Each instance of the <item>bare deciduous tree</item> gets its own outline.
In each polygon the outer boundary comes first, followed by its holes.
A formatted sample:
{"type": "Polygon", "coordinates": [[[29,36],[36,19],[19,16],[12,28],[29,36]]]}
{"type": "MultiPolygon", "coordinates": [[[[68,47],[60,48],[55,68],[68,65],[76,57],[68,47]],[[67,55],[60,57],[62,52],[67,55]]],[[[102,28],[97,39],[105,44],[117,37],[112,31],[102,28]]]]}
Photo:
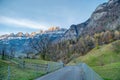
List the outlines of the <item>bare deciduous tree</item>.
{"type": "Polygon", "coordinates": [[[2,59],[3,60],[4,60],[6,55],[5,53],[6,51],[6,44],[2,41],[0,41],[0,50],[1,54],[0,52],[2,59]]]}
{"type": "Polygon", "coordinates": [[[48,52],[49,44],[50,46],[50,41],[48,37],[46,36],[40,36],[36,38],[32,38],[30,42],[31,47],[37,51],[41,56],[41,58],[45,60],[47,52],[48,52]]]}

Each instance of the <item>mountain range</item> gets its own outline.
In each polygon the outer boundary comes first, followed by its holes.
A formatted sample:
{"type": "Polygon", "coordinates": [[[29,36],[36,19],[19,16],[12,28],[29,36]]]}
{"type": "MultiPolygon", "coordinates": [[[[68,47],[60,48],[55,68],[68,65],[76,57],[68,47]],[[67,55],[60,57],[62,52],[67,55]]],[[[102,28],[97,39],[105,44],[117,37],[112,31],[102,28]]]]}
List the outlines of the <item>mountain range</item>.
{"type": "Polygon", "coordinates": [[[107,30],[114,30],[120,28],[119,24],[120,26],[120,0],[110,0],[107,2],[99,5],[92,14],[90,18],[86,21],[82,23],[75,25],[71,25],[70,28],[64,35],[65,38],[70,38],[70,36],[78,37],[81,36],[88,34],[93,34],[97,32],[101,32],[107,30]]]}
{"type": "Polygon", "coordinates": [[[0,48],[1,54],[4,47],[6,49],[6,53],[10,53],[11,52],[11,48],[14,49],[14,54],[15,52],[16,56],[23,55],[27,52],[29,51],[31,53],[36,53],[34,49],[31,48],[30,43],[32,39],[39,39],[45,36],[46,37],[48,37],[51,42],[52,42],[57,39],[63,36],[63,35],[66,31],[67,30],[62,28],[56,27],[50,27],[48,30],[44,31],[41,30],[37,32],[32,32],[31,34],[27,33],[23,34],[22,32],[18,32],[17,34],[12,33],[10,34],[1,35],[0,38],[0,48]]]}
{"type": "MultiPolygon", "coordinates": [[[[0,42],[1,44],[5,43],[6,45],[10,45],[8,46],[14,45],[15,49],[15,50],[17,54],[20,53],[20,54],[24,52],[24,46],[25,44],[28,48],[29,47],[29,43],[31,39],[36,38],[41,38],[38,36],[47,36],[50,40],[52,42],[58,42],[66,40],[79,38],[80,36],[91,35],[95,33],[98,33],[103,31],[112,30],[120,29],[120,0],[110,0],[107,2],[99,5],[92,14],[90,18],[86,21],[82,23],[76,25],[74,24],[71,25],[69,29],[65,29],[57,27],[52,27],[45,31],[41,30],[37,32],[32,32],[31,34],[27,33],[23,34],[22,32],[18,32],[17,34],[11,33],[12,34],[1,35],[0,38],[0,42]]],[[[31,48],[27,49],[32,51],[32,49],[31,48]]],[[[11,48],[9,47],[7,46],[7,48],[11,48]]]]}

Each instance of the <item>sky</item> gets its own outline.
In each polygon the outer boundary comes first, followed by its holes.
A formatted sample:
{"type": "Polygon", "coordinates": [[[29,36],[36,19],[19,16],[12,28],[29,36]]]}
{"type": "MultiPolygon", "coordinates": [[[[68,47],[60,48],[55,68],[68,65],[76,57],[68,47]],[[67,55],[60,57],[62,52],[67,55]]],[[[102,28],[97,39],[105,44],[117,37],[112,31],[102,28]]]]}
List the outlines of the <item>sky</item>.
{"type": "Polygon", "coordinates": [[[92,13],[96,8],[99,5],[103,3],[109,1],[107,0],[0,0],[0,35],[2,34],[11,33],[24,32],[22,33],[38,31],[42,29],[43,30],[45,30],[52,26],[58,26],[62,28],[67,28],[67,29],[73,24],[77,24],[81,23],[85,21],[90,17],[92,13]]]}

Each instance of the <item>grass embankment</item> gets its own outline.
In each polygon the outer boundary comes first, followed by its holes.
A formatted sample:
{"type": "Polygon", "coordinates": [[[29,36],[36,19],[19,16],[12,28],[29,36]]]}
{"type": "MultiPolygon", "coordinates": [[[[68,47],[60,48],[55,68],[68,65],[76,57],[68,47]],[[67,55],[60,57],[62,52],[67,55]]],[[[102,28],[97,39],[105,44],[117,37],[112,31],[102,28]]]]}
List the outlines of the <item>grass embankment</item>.
{"type": "MultiPolygon", "coordinates": [[[[7,80],[8,70],[8,66],[10,66],[10,80],[32,80],[36,78],[37,77],[39,77],[45,74],[47,73],[45,72],[37,71],[36,73],[35,69],[29,69],[25,68],[23,69],[18,67],[18,65],[12,62],[3,60],[0,60],[0,80],[7,80]]],[[[26,63],[42,64],[53,63],[54,65],[54,62],[50,62],[41,60],[28,59],[24,59],[26,63]]]]}
{"type": "Polygon", "coordinates": [[[92,68],[99,74],[106,80],[120,80],[120,62],[116,62],[118,63],[113,63],[102,66],[98,66],[92,68]]]}
{"type": "Polygon", "coordinates": [[[120,80],[120,52],[117,52],[113,49],[115,48],[115,44],[120,44],[120,41],[116,41],[107,45],[100,46],[99,48],[95,48],[85,55],[83,56],[78,57],[80,58],[75,59],[68,64],[68,65],[72,65],[77,64],[81,62],[83,62],[89,65],[90,66],[99,74],[106,80],[120,80]],[[114,43],[114,47],[113,45],[114,43]]]}

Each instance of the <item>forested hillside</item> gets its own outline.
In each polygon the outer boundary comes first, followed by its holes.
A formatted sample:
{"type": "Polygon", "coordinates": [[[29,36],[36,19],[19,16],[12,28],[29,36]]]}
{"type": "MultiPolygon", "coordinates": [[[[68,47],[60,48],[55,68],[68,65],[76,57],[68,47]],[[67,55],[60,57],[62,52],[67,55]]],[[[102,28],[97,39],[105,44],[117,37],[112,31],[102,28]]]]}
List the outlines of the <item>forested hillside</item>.
{"type": "Polygon", "coordinates": [[[49,56],[49,58],[47,57],[45,58],[48,59],[50,58],[51,59],[56,61],[61,59],[66,63],[75,58],[79,56],[80,56],[84,55],[92,49],[94,48],[98,48],[99,50],[99,46],[110,43],[112,42],[120,39],[120,31],[116,30],[114,31],[105,31],[98,33],[93,34],[95,35],[90,35],[82,36],[77,39],[74,39],[61,42],[60,43],[51,45],[48,49],[46,55],[47,56],[49,56]]]}

